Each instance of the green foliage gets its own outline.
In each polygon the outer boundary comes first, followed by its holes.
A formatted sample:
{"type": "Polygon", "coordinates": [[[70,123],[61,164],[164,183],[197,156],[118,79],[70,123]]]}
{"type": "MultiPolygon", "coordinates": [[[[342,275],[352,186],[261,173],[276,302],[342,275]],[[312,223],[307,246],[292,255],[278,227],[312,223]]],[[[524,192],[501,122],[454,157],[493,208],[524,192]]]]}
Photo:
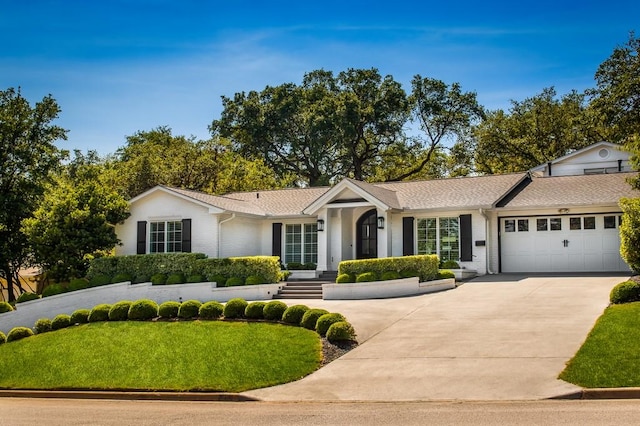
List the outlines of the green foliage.
{"type": "Polygon", "coordinates": [[[242,278],[238,277],[230,277],[230,278],[226,280],[225,285],[227,287],[236,286],[240,286],[244,285],[244,281],[242,278]]]}
{"type": "Polygon", "coordinates": [[[67,288],[68,291],[75,291],[85,289],[89,287],[89,281],[85,278],[77,278],[71,280],[67,288]]]}
{"type": "Polygon", "coordinates": [[[52,321],[48,318],[40,318],[35,322],[34,327],[35,334],[40,334],[45,333],[51,331],[52,327],[52,321]]]}
{"type": "Polygon", "coordinates": [[[112,280],[111,278],[112,283],[132,282],[133,278],[131,274],[126,272],[124,273],[119,273],[113,276],[112,280]]]}
{"type": "Polygon", "coordinates": [[[265,283],[265,281],[262,277],[254,275],[247,277],[245,281],[245,285],[257,285],[265,283]]]}
{"type": "Polygon", "coordinates": [[[294,262],[289,262],[287,265],[287,269],[290,270],[316,270],[317,266],[315,263],[311,262],[306,263],[294,262]]]}
{"type": "Polygon", "coordinates": [[[396,280],[401,278],[399,272],[395,271],[387,271],[382,274],[380,279],[383,281],[392,280],[396,280]]]}
{"type": "Polygon", "coordinates": [[[6,336],[1,330],[0,332],[0,344],[4,344],[6,341],[6,336]]]}
{"type": "Polygon", "coordinates": [[[200,306],[199,315],[200,319],[209,319],[207,320],[219,319],[223,315],[224,307],[222,304],[216,301],[209,301],[200,306]]]}
{"type": "Polygon", "coordinates": [[[167,280],[167,275],[163,273],[157,273],[151,276],[151,281],[152,285],[162,285],[166,284],[167,280]]]}
{"type": "Polygon", "coordinates": [[[160,304],[158,310],[158,314],[160,318],[169,319],[177,318],[181,303],[174,301],[167,301],[160,304]]]}
{"type": "Polygon", "coordinates": [[[21,303],[33,300],[39,299],[41,297],[37,294],[32,292],[24,292],[17,298],[16,303],[21,303]]]}
{"type": "Polygon", "coordinates": [[[198,262],[202,274],[211,277],[215,275],[221,275],[227,277],[246,277],[254,275],[262,277],[265,283],[274,283],[279,282],[280,276],[280,265],[278,256],[252,256],[250,257],[236,257],[224,259],[203,259],[198,262]]]}
{"type": "Polygon", "coordinates": [[[338,270],[339,275],[348,274],[356,276],[363,273],[370,272],[380,275],[386,271],[396,270],[404,277],[407,271],[415,271],[417,272],[421,282],[432,280],[437,276],[439,261],[437,255],[413,255],[415,256],[392,257],[386,258],[354,260],[344,261],[340,262],[338,270]]]}
{"type": "Polygon", "coordinates": [[[313,308],[306,311],[302,317],[300,324],[303,327],[310,330],[315,330],[317,321],[321,316],[329,313],[327,310],[315,308],[313,308]]]}
{"type": "Polygon", "coordinates": [[[224,287],[226,284],[227,278],[223,276],[218,274],[216,274],[209,276],[208,279],[211,282],[215,282],[218,288],[219,287],[224,287]]]}
{"type": "Polygon", "coordinates": [[[204,282],[206,281],[203,275],[199,274],[194,274],[196,275],[191,275],[186,278],[186,282],[189,283],[199,283],[204,282]]]}
{"type": "Polygon", "coordinates": [[[364,273],[358,274],[356,277],[356,283],[370,282],[377,281],[377,277],[375,273],[373,272],[366,272],[364,273]]]}
{"type": "Polygon", "coordinates": [[[6,337],[6,343],[10,342],[20,340],[34,335],[34,332],[30,328],[24,327],[15,327],[11,329],[6,337]]]}
{"type": "Polygon", "coordinates": [[[87,309],[78,309],[71,314],[70,319],[71,324],[80,324],[89,323],[88,318],[90,314],[91,311],[87,309]]]}
{"type": "Polygon", "coordinates": [[[441,262],[440,268],[443,269],[460,269],[460,265],[456,261],[452,260],[448,260],[441,262]]]}
{"type": "Polygon", "coordinates": [[[331,325],[328,329],[326,335],[328,341],[332,343],[336,343],[350,341],[355,341],[356,335],[355,331],[353,327],[350,323],[345,321],[341,322],[337,322],[331,325]]]}
{"type": "Polygon", "coordinates": [[[620,250],[621,256],[630,268],[637,273],[640,273],[640,198],[622,198],[619,203],[623,213],[622,222],[619,228],[621,245],[620,250]]]}
{"type": "Polygon", "coordinates": [[[249,303],[245,309],[245,313],[244,314],[245,318],[250,319],[264,319],[264,308],[266,304],[265,302],[257,301],[249,303]]]}
{"type": "Polygon", "coordinates": [[[226,319],[233,319],[242,318],[248,304],[244,299],[239,298],[235,298],[230,300],[226,303],[224,307],[223,314],[226,319]]]}
{"type": "Polygon", "coordinates": [[[143,321],[152,319],[158,316],[158,304],[154,301],[147,299],[141,299],[134,302],[129,309],[128,318],[130,320],[143,321]]]}
{"type": "Polygon", "coordinates": [[[67,290],[60,284],[52,284],[50,285],[49,285],[45,288],[44,289],[42,293],[42,297],[46,297],[63,293],[67,290]]]}
{"type": "Polygon", "coordinates": [[[9,303],[4,301],[0,301],[0,313],[4,313],[9,312],[14,310],[14,308],[9,303]]]}
{"type": "Polygon", "coordinates": [[[99,304],[92,308],[89,315],[88,320],[90,323],[94,322],[109,321],[109,313],[113,305],[107,304],[99,304]]]}
{"type": "Polygon", "coordinates": [[[169,275],[166,280],[166,284],[168,285],[177,284],[181,284],[185,283],[186,280],[184,274],[180,273],[175,273],[170,275],[169,275]]]}
{"type": "Polygon", "coordinates": [[[610,302],[614,304],[628,303],[633,302],[640,301],[640,283],[633,281],[626,281],[618,284],[611,290],[610,295],[610,302]]]}
{"type": "Polygon", "coordinates": [[[194,318],[198,316],[199,310],[202,304],[199,300],[188,300],[183,302],[180,306],[178,313],[178,317],[182,319],[190,319],[194,318]]]}
{"type": "Polygon", "coordinates": [[[328,313],[330,314],[325,314],[321,316],[317,319],[316,326],[316,331],[320,336],[325,336],[330,326],[335,323],[340,322],[345,322],[346,318],[342,315],[338,313],[328,313]]]}
{"type": "Polygon", "coordinates": [[[89,287],[95,287],[107,285],[111,283],[111,279],[109,275],[103,274],[96,274],[89,279],[89,287]]]}
{"type": "Polygon", "coordinates": [[[441,269],[438,273],[438,279],[451,279],[451,278],[455,279],[455,275],[452,271],[445,269],[441,269]]]}
{"type": "Polygon", "coordinates": [[[288,307],[285,311],[282,316],[282,321],[286,323],[296,325],[300,325],[303,316],[305,312],[309,310],[309,306],[299,304],[297,305],[293,305],[288,307]]]}
{"type": "Polygon", "coordinates": [[[113,305],[110,309],[108,313],[108,321],[126,321],[128,318],[128,314],[130,307],[133,302],[131,301],[120,301],[113,305]]]}
{"type": "Polygon", "coordinates": [[[287,308],[287,305],[280,301],[274,300],[267,303],[264,307],[263,313],[266,320],[275,321],[280,321],[283,315],[287,308]]]}
{"type": "Polygon", "coordinates": [[[141,274],[135,275],[132,281],[132,284],[136,284],[145,283],[151,282],[151,277],[147,275],[141,274]]]}
{"type": "Polygon", "coordinates": [[[51,323],[51,330],[57,330],[69,327],[72,323],[71,322],[71,318],[69,315],[65,314],[60,314],[55,316],[51,323]]]}
{"type": "Polygon", "coordinates": [[[400,273],[402,279],[403,278],[420,277],[420,273],[417,270],[413,269],[408,269],[406,270],[405,270],[400,273]]]}
{"type": "Polygon", "coordinates": [[[336,279],[336,283],[354,283],[355,281],[355,276],[351,274],[347,274],[345,273],[343,274],[339,274],[336,279]]]}

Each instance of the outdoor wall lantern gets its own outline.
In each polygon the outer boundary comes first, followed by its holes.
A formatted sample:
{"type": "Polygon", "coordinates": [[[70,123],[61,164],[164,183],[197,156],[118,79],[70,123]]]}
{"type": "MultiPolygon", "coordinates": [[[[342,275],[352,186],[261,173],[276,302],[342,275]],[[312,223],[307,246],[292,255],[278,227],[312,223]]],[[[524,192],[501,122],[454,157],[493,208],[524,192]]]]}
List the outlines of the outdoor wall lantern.
{"type": "Polygon", "coordinates": [[[317,231],[324,231],[324,220],[322,219],[318,219],[317,222],[317,231]]]}
{"type": "Polygon", "coordinates": [[[379,216],[377,219],[377,225],[378,229],[384,229],[385,224],[385,220],[383,216],[379,216]]]}

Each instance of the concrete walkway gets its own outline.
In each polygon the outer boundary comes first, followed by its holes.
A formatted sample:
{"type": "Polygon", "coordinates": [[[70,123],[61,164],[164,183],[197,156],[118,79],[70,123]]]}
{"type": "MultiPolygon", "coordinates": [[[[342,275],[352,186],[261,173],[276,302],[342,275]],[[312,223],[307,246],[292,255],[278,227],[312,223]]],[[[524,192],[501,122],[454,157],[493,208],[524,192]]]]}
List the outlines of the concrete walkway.
{"type": "Polygon", "coordinates": [[[351,301],[330,301],[306,300],[299,303],[343,313],[353,324],[358,334],[359,346],[339,359],[300,381],[245,393],[245,395],[268,401],[311,401],[316,400],[371,401],[458,400],[531,400],[556,397],[579,391],[577,387],[557,379],[565,364],[579,348],[596,320],[608,304],[608,295],[614,285],[624,280],[625,276],[596,276],[526,277],[511,275],[480,277],[450,291],[413,297],[381,300],[351,301]]]}

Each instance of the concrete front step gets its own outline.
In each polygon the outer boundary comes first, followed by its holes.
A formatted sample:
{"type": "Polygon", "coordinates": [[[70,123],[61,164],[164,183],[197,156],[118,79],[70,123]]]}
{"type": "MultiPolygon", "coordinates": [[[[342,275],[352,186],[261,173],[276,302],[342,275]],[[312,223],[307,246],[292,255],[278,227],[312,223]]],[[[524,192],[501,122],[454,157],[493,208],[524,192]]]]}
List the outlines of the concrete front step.
{"type": "Polygon", "coordinates": [[[288,283],[274,295],[274,298],[297,298],[322,299],[322,284],[315,282],[297,282],[288,283]]]}

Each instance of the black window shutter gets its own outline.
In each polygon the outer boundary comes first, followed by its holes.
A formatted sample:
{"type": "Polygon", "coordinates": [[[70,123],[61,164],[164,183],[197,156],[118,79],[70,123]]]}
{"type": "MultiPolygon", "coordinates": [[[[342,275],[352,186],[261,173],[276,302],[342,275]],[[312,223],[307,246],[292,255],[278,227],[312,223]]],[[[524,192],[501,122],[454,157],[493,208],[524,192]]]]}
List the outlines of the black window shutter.
{"type": "Polygon", "coordinates": [[[192,235],[192,226],[191,219],[182,219],[182,252],[189,253],[192,251],[191,243],[192,235]]]}
{"type": "Polygon", "coordinates": [[[282,262],[282,223],[272,223],[272,255],[280,258],[281,264],[282,262]]]}
{"type": "Polygon", "coordinates": [[[146,229],[147,221],[137,221],[137,249],[136,254],[146,254],[146,229]]]}
{"type": "Polygon", "coordinates": [[[414,217],[403,217],[403,256],[409,256],[414,254],[414,217]]]}
{"type": "Polygon", "coordinates": [[[466,214],[464,215],[460,215],[459,219],[460,221],[460,261],[472,261],[472,214],[466,214]]]}

